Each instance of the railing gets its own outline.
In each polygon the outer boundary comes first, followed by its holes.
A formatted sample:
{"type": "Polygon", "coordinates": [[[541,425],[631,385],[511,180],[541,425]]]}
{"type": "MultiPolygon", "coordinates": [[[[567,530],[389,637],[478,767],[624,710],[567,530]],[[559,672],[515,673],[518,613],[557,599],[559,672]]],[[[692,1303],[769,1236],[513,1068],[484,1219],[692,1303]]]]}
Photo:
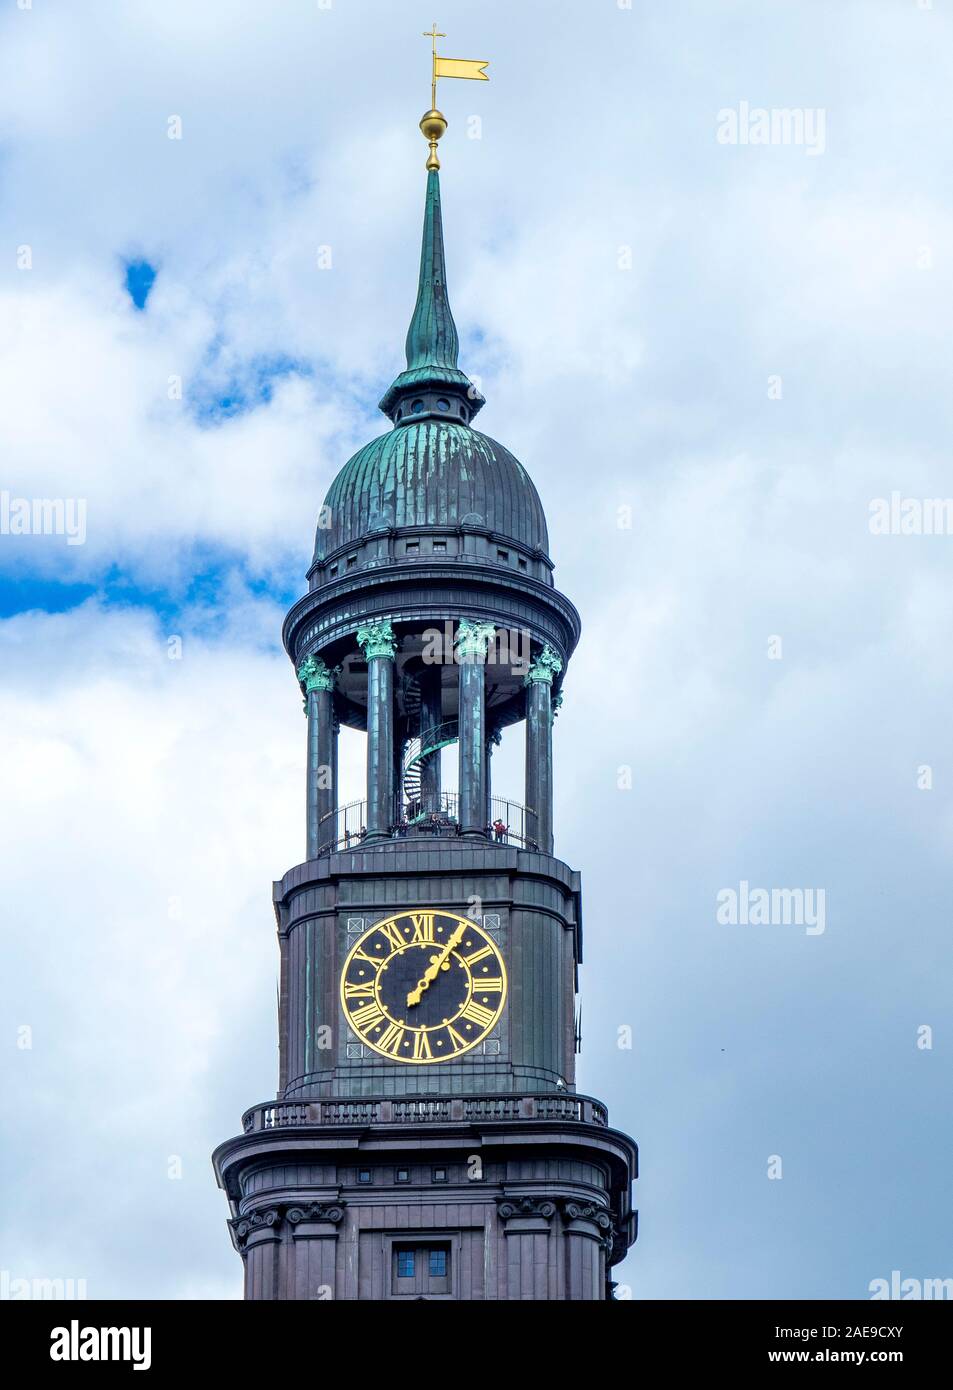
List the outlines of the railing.
{"type": "MultiPolygon", "coordinates": [[[[403,808],[394,808],[398,813],[388,832],[391,839],[420,838],[453,838],[460,834],[457,792],[440,794],[439,809],[424,809],[419,802],[403,808]]],[[[535,837],[535,811],[501,797],[491,797],[490,820],[483,832],[487,840],[499,845],[512,845],[531,850],[539,849],[535,837]]],[[[336,809],[322,818],[318,826],[319,856],[360,847],[367,838],[366,821],[366,801],[361,800],[336,809]]]]}
{"type": "Polygon", "coordinates": [[[549,1121],[586,1123],[604,1126],[608,1124],[607,1108],[591,1097],[574,1094],[543,1093],[528,1095],[498,1094],[457,1098],[419,1097],[372,1100],[324,1099],[312,1101],[277,1101],[252,1107],[243,1116],[243,1132],[248,1133],[288,1128],[349,1125],[479,1123],[499,1121],[549,1121]]]}

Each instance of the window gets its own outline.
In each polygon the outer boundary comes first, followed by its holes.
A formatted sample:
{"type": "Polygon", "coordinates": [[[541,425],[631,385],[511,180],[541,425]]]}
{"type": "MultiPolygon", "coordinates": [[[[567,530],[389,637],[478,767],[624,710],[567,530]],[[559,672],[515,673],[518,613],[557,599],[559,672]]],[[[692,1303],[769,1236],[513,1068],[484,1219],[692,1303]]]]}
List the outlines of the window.
{"type": "Polygon", "coordinates": [[[419,399],[412,402],[411,411],[416,414],[421,413],[424,408],[424,402],[419,399]]]}
{"type": "Polygon", "coordinates": [[[357,555],[352,555],[347,557],[347,568],[349,569],[357,564],[357,555]]]}
{"type": "Polygon", "coordinates": [[[509,554],[508,550],[502,549],[498,549],[497,554],[498,560],[504,563],[509,563],[509,554]]]}
{"type": "Polygon", "coordinates": [[[518,565],[519,569],[524,571],[527,570],[527,560],[522,557],[518,557],[518,565]]]}
{"type": "Polygon", "coordinates": [[[329,577],[333,579],[338,573],[338,567],[339,566],[335,565],[330,568],[329,573],[329,577]]]}
{"type": "Polygon", "coordinates": [[[420,545],[419,541],[406,541],[406,554],[415,554],[419,553],[420,545]]]}
{"type": "Polygon", "coordinates": [[[445,552],[447,548],[447,544],[446,540],[433,540],[433,548],[434,552],[445,552]]]}
{"type": "Polygon", "coordinates": [[[443,1167],[435,1167],[432,1172],[432,1178],[433,1182],[445,1182],[448,1180],[447,1169],[443,1167]]]}
{"type": "Polygon", "coordinates": [[[443,412],[450,410],[450,402],[444,398],[439,398],[437,402],[438,409],[443,412]]]}
{"type": "Polygon", "coordinates": [[[358,1172],[358,1182],[362,1184],[371,1184],[371,1171],[367,1169],[360,1169],[358,1172]]]}
{"type": "Polygon", "coordinates": [[[443,1241],[439,1243],[403,1243],[393,1245],[392,1282],[392,1293],[401,1296],[418,1298],[430,1296],[447,1295],[451,1293],[451,1274],[450,1241],[443,1241]]]}
{"type": "Polygon", "coordinates": [[[410,1181],[410,1177],[409,1170],[405,1168],[398,1168],[395,1175],[397,1183],[406,1183],[410,1181]]]}

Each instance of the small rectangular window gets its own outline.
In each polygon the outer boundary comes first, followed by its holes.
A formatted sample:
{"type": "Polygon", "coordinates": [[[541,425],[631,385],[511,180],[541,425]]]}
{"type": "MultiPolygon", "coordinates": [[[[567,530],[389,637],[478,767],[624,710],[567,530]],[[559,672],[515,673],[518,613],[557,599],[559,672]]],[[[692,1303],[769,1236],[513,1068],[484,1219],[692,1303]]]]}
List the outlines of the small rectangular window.
{"type": "Polygon", "coordinates": [[[419,547],[420,549],[419,541],[408,541],[406,544],[406,554],[414,554],[419,553],[419,547]]]}
{"type": "Polygon", "coordinates": [[[409,1170],[405,1168],[400,1168],[396,1170],[396,1182],[401,1183],[405,1183],[409,1182],[410,1178],[409,1170]]]}
{"type": "Polygon", "coordinates": [[[434,1167],[432,1174],[432,1180],[435,1182],[447,1182],[447,1169],[442,1167],[434,1167]]]}
{"type": "Polygon", "coordinates": [[[396,1244],[392,1247],[392,1270],[391,1293],[401,1297],[423,1297],[446,1296],[451,1294],[451,1246],[449,1240],[438,1243],[396,1244]]]}
{"type": "Polygon", "coordinates": [[[524,571],[527,570],[527,559],[520,557],[518,559],[518,565],[519,569],[524,571]]]}
{"type": "Polygon", "coordinates": [[[337,565],[330,567],[329,573],[329,577],[332,578],[336,577],[338,573],[338,569],[337,565]]]}
{"type": "Polygon", "coordinates": [[[433,548],[434,552],[445,552],[447,548],[447,544],[446,540],[433,540],[433,548]]]}
{"type": "Polygon", "coordinates": [[[358,1173],[358,1181],[362,1184],[371,1184],[371,1171],[367,1169],[361,1169],[358,1173]]]}
{"type": "Polygon", "coordinates": [[[351,556],[347,557],[347,568],[349,569],[353,567],[357,564],[357,558],[356,554],[351,556]]]}
{"type": "Polygon", "coordinates": [[[508,550],[502,549],[498,549],[497,553],[499,562],[500,561],[504,563],[509,563],[509,554],[508,550]]]}

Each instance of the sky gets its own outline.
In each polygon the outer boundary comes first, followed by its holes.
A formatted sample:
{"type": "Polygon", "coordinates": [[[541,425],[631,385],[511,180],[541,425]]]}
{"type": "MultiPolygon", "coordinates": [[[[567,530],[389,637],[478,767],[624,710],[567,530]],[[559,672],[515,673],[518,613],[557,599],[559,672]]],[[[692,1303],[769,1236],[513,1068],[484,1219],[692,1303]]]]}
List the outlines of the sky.
{"type": "MultiPolygon", "coordinates": [[[[490,60],[490,83],[443,83],[442,188],[450,296],[461,337],[461,363],[488,397],[478,426],[513,450],[533,476],[546,508],[557,582],[584,618],[555,732],[557,853],[584,875],[581,1090],[608,1102],[611,1122],[640,1143],[640,1239],[616,1275],[631,1298],[868,1298],[871,1280],[953,1278],[950,858],[953,839],[951,536],[917,524],[917,500],[948,497],[953,238],[949,140],[952,0],[481,0],[442,0],[443,52],[490,60]],[[812,922],[725,920],[742,886],[805,891],[812,922]],[[909,521],[877,534],[870,507],[895,495],[909,521]]],[[[273,880],[304,855],[304,725],[279,623],[304,586],[317,514],[331,480],[356,448],[388,427],[375,404],[398,371],[415,292],[426,150],[416,123],[429,102],[429,11],[395,0],[83,0],[7,0],[0,15],[0,862],[2,881],[0,1267],[15,1278],[84,1278],[90,1298],[237,1298],[242,1282],[208,1155],[277,1084],[273,880]],[[3,523],[2,497],[70,501],[71,534],[17,534],[3,523]]],[[[520,800],[519,731],[506,733],[497,788],[520,800]]],[[[344,788],[360,789],[360,738],[343,745],[344,788]]]]}

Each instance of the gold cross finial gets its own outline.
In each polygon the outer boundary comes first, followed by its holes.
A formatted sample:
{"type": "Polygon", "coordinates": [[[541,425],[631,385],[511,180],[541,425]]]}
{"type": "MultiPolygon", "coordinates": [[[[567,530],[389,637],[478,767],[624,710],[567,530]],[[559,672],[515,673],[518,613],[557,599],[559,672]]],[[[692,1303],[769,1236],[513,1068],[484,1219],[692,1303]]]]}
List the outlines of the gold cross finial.
{"type": "Polygon", "coordinates": [[[446,34],[436,29],[436,22],[434,20],[431,31],[424,31],[422,36],[427,37],[431,37],[432,41],[433,68],[432,71],[432,101],[431,106],[433,110],[436,105],[436,82],[437,78],[436,65],[436,37],[446,37],[446,34]]]}
{"type": "Polygon", "coordinates": [[[436,90],[438,77],[488,80],[486,72],[487,62],[474,60],[439,57],[436,52],[436,38],[447,36],[438,30],[434,21],[431,31],[424,31],[423,36],[432,39],[432,93],[431,108],[420,121],[420,128],[431,148],[426,166],[428,170],[436,170],[440,167],[436,152],[437,143],[447,128],[446,118],[436,108],[436,90]]]}

